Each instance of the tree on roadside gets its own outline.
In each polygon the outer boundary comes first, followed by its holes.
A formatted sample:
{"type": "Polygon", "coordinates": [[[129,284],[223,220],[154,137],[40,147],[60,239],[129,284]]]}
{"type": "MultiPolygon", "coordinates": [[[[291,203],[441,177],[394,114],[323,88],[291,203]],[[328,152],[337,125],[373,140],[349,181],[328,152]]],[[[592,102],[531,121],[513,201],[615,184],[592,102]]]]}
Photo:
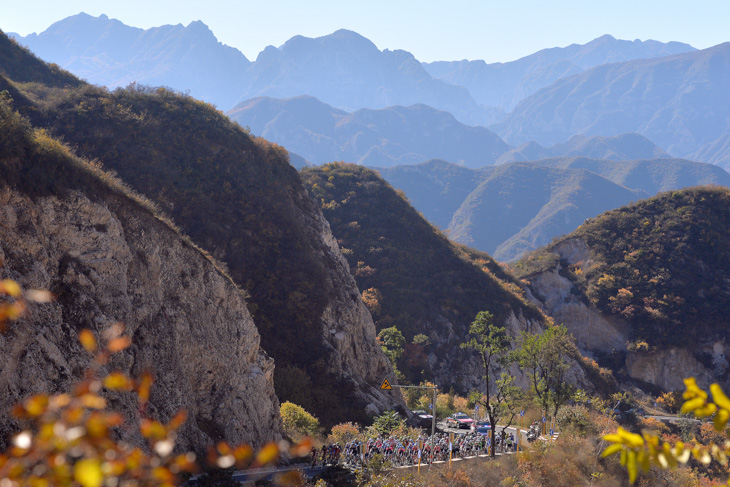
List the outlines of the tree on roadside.
{"type": "Polygon", "coordinates": [[[403,376],[396,364],[403,355],[406,341],[402,333],[395,325],[391,327],[382,329],[377,336],[377,340],[381,347],[384,353],[391,363],[397,378],[401,379],[403,376]]]}
{"type": "MultiPolygon", "coordinates": [[[[497,327],[493,322],[493,315],[488,311],[483,311],[478,313],[469,330],[471,338],[468,342],[462,344],[461,348],[474,350],[480,357],[484,368],[485,396],[476,402],[482,405],[491,425],[491,444],[496,445],[496,425],[502,418],[509,417],[508,427],[515,417],[515,408],[522,391],[514,383],[515,379],[508,371],[515,359],[510,347],[511,341],[505,327],[497,327]]],[[[495,451],[492,447],[491,456],[495,457],[495,451]]]]}
{"type": "Polygon", "coordinates": [[[564,325],[551,325],[541,334],[534,334],[523,332],[518,336],[516,355],[519,365],[529,378],[531,387],[535,394],[538,403],[544,415],[548,414],[552,408],[553,417],[557,415],[558,409],[570,399],[575,391],[573,386],[564,380],[569,367],[568,360],[575,347],[574,339],[564,325]]]}

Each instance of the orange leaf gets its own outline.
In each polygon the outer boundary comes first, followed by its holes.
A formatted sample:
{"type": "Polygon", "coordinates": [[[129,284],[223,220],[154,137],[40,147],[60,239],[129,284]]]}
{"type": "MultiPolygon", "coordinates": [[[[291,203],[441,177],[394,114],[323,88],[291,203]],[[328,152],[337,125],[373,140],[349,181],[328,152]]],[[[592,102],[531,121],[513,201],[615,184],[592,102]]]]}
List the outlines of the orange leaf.
{"type": "Polygon", "coordinates": [[[277,443],[273,442],[270,442],[261,449],[258,454],[256,458],[256,462],[260,465],[266,465],[276,460],[279,454],[279,449],[277,443]]]}
{"type": "Polygon", "coordinates": [[[49,404],[49,399],[47,395],[36,395],[26,400],[25,404],[25,408],[28,414],[33,417],[41,416],[47,409],[49,404]]]}
{"type": "Polygon", "coordinates": [[[132,341],[130,337],[120,337],[111,340],[107,346],[107,350],[111,353],[116,353],[125,349],[129,347],[132,341]]]}
{"type": "Polygon", "coordinates": [[[105,387],[112,390],[123,390],[127,391],[132,389],[132,381],[124,374],[120,372],[112,372],[106,377],[105,377],[103,382],[105,387]]]}
{"type": "Polygon", "coordinates": [[[138,388],[137,392],[141,402],[148,402],[150,394],[150,389],[153,382],[153,377],[149,372],[145,372],[139,382],[138,388]]]}
{"type": "Polygon", "coordinates": [[[174,416],[168,424],[168,429],[173,430],[177,429],[184,424],[187,418],[187,415],[185,411],[181,410],[174,416]]]}
{"type": "Polygon", "coordinates": [[[107,404],[105,399],[95,394],[88,393],[81,396],[81,402],[85,407],[93,409],[105,409],[107,404]]]}
{"type": "Polygon", "coordinates": [[[95,352],[97,349],[97,343],[95,338],[92,332],[87,329],[82,329],[79,334],[79,338],[82,345],[88,352],[95,352]]]}

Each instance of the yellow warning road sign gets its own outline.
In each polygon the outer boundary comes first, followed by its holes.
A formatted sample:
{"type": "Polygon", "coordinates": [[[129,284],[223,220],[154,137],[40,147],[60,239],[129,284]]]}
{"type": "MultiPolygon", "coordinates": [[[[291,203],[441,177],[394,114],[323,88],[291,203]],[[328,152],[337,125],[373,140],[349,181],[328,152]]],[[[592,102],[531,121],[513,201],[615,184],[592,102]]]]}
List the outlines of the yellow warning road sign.
{"type": "Polygon", "coordinates": [[[387,378],[385,378],[380,387],[381,390],[392,390],[392,387],[387,378]]]}

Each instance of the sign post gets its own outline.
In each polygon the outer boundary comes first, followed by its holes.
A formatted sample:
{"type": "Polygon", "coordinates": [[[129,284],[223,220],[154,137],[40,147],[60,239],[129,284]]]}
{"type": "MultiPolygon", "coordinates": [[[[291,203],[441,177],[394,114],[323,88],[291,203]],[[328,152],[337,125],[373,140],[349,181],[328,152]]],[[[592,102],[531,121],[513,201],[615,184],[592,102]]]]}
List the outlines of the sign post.
{"type": "Polygon", "coordinates": [[[434,439],[435,433],[435,408],[437,392],[437,386],[412,386],[391,384],[386,377],[381,384],[380,389],[383,390],[391,390],[394,388],[401,388],[428,389],[433,390],[433,399],[431,411],[432,417],[432,429],[430,441],[431,442],[429,468],[433,462],[434,439]]]}
{"type": "Polygon", "coordinates": [[[420,470],[422,454],[423,446],[423,439],[419,438],[418,443],[418,454],[417,452],[418,458],[418,467],[417,472],[420,476],[420,470]]]}
{"type": "Polygon", "coordinates": [[[449,433],[449,468],[451,468],[452,464],[452,459],[453,443],[454,435],[453,433],[449,433]]]}

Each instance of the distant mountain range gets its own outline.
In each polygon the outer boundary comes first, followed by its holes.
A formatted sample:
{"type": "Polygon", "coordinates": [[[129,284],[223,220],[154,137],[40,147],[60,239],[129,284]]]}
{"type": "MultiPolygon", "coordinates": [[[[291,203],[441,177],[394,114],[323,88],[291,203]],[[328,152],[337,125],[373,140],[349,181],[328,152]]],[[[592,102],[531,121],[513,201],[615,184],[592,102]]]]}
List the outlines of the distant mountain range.
{"type": "Polygon", "coordinates": [[[81,13],[55,23],[43,32],[26,36],[9,34],[45,61],[55,63],[92,83],[113,88],[126,86],[133,82],[154,86],[167,86],[182,91],[188,91],[197,98],[213,103],[221,108],[231,107],[239,97],[241,83],[251,62],[237,49],[221,44],[207,26],[199,20],[187,25],[168,25],[146,29],[132,27],[103,15],[96,17],[81,13]]]}
{"type": "Polygon", "coordinates": [[[238,50],[219,43],[208,27],[199,21],[187,25],[168,25],[145,30],[128,26],[104,15],[94,17],[81,13],[55,23],[42,33],[25,36],[11,35],[46,61],[55,63],[92,83],[115,87],[135,82],[156,86],[165,85],[213,103],[227,111],[237,102],[257,97],[288,98],[303,95],[313,96],[330,105],[348,111],[423,104],[449,112],[460,122],[471,125],[486,125],[499,122],[523,98],[559,79],[597,65],[631,59],[656,57],[694,50],[691,46],[676,42],[624,41],[605,36],[585,44],[544,50],[510,63],[487,64],[483,61],[421,63],[405,50],[379,50],[371,41],[352,31],[342,30],[317,38],[295,36],[279,47],[267,46],[252,63],[238,50]]]}
{"type": "Polygon", "coordinates": [[[286,99],[262,97],[249,100],[238,105],[227,113],[231,118],[257,135],[280,144],[315,165],[336,161],[346,161],[374,167],[388,167],[404,164],[416,164],[433,159],[442,159],[472,168],[517,161],[529,161],[553,157],[580,156],[602,159],[621,160],[665,158],[671,157],[647,139],[637,134],[624,134],[614,137],[593,137],[575,136],[567,142],[546,148],[536,143],[528,143],[516,148],[510,146],[487,128],[463,125],[449,113],[420,104],[408,107],[394,106],[379,110],[363,109],[350,113],[335,108],[312,97],[303,96],[286,99]]]}
{"type": "Polygon", "coordinates": [[[418,165],[380,169],[381,175],[394,187],[402,190],[417,209],[434,224],[449,231],[451,239],[490,253],[499,261],[512,261],[527,251],[548,243],[555,237],[572,231],[590,217],[661,191],[705,184],[730,185],[730,174],[714,165],[676,159],[612,161],[583,158],[559,158],[531,162],[513,163],[500,166],[490,166],[474,170],[441,161],[431,161],[418,165]]]}
{"type": "Polygon", "coordinates": [[[261,96],[285,98],[301,95],[313,96],[333,106],[350,111],[362,108],[383,108],[394,105],[407,106],[420,103],[449,112],[462,122],[474,125],[485,125],[488,120],[496,120],[500,112],[485,107],[475,102],[466,88],[432,78],[411,53],[403,50],[380,50],[370,41],[357,33],[343,29],[322,37],[314,38],[295,36],[278,48],[270,46],[260,53],[248,70],[246,79],[241,81],[240,100],[261,96]]]}
{"type": "Polygon", "coordinates": [[[456,85],[464,86],[479,103],[497,107],[507,112],[511,111],[519,101],[558,80],[584,71],[595,66],[638,59],[653,58],[694,51],[693,47],[687,44],[676,42],[664,43],[652,40],[639,41],[618,40],[608,34],[582,45],[574,44],[562,48],[558,47],[545,49],[511,62],[486,64],[483,60],[423,63],[426,70],[434,77],[456,85]]]}
{"type": "Polygon", "coordinates": [[[580,135],[573,136],[565,143],[556,144],[550,148],[546,148],[535,142],[528,142],[501,155],[497,160],[497,164],[502,164],[519,161],[534,161],[554,157],[587,157],[596,159],[619,160],[668,158],[672,157],[643,136],[632,133],[610,137],[598,136],[589,137],[580,135]]]}
{"type": "Polygon", "coordinates": [[[447,159],[473,168],[494,164],[499,156],[512,148],[486,127],[467,126],[457,121],[450,113],[419,104],[408,107],[394,106],[377,110],[363,109],[350,113],[335,108],[308,95],[285,99],[259,97],[239,104],[227,114],[243,126],[249,127],[253,133],[280,144],[316,165],[337,161],[353,162],[364,165],[386,167],[402,164],[415,164],[435,158],[447,159]]]}
{"type": "Polygon", "coordinates": [[[717,164],[730,168],[730,93],[727,88],[730,84],[730,42],[707,49],[656,59],[638,60],[600,66],[561,80],[523,100],[504,122],[491,127],[509,143],[517,144],[533,140],[541,144],[554,144],[565,140],[575,134],[590,135],[613,135],[629,132],[642,134],[675,156],[717,164]]]}

